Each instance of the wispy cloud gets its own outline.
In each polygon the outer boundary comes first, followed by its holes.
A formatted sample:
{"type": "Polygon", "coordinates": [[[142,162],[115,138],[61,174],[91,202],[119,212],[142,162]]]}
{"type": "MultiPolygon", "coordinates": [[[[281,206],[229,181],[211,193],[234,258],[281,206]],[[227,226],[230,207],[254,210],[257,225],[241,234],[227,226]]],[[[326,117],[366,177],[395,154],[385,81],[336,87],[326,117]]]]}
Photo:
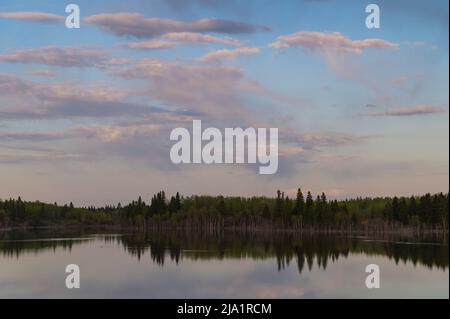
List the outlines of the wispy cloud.
{"type": "Polygon", "coordinates": [[[282,129],[280,133],[280,138],[284,141],[288,143],[294,143],[299,145],[306,149],[309,149],[319,147],[331,147],[345,144],[349,144],[362,142],[374,137],[370,135],[358,135],[350,133],[338,132],[322,132],[300,133],[285,129],[282,129]]]}
{"type": "Polygon", "coordinates": [[[352,155],[335,155],[327,154],[323,154],[318,156],[318,160],[323,161],[334,163],[342,162],[344,161],[346,162],[358,158],[358,156],[352,155]]]}
{"type": "Polygon", "coordinates": [[[139,13],[129,13],[123,12],[121,13],[105,13],[89,16],[84,19],[86,22],[97,26],[104,30],[108,31],[120,36],[126,35],[131,36],[145,38],[159,36],[167,33],[178,32],[186,32],[203,33],[212,32],[228,34],[250,33],[260,31],[267,31],[271,29],[266,26],[253,25],[241,22],[218,19],[204,19],[187,22],[160,18],[149,18],[139,13]]]}
{"type": "Polygon", "coordinates": [[[228,49],[217,50],[206,54],[201,57],[200,60],[205,61],[209,61],[222,59],[227,58],[236,58],[237,56],[244,55],[254,55],[259,53],[262,51],[258,48],[247,47],[243,47],[241,48],[237,48],[232,50],[228,49]]]}
{"type": "Polygon", "coordinates": [[[65,133],[61,132],[1,132],[0,130],[0,140],[6,140],[29,141],[47,141],[51,140],[60,139],[66,136],[65,133]]]}
{"type": "Polygon", "coordinates": [[[423,105],[419,105],[411,107],[394,108],[379,112],[374,112],[367,114],[370,116],[376,117],[385,116],[404,116],[423,115],[436,113],[440,113],[444,111],[442,108],[435,107],[431,105],[427,105],[425,104],[423,105]]]}
{"type": "Polygon", "coordinates": [[[39,70],[31,70],[29,73],[30,75],[42,77],[55,77],[56,75],[55,73],[49,70],[37,69],[39,70]]]}
{"type": "MultiPolygon", "coordinates": [[[[256,115],[248,102],[244,103],[243,96],[250,97],[264,97],[271,101],[294,104],[295,100],[262,86],[259,82],[247,79],[242,69],[238,67],[219,64],[207,64],[196,61],[168,61],[157,59],[142,59],[132,66],[112,71],[111,74],[127,79],[140,79],[147,82],[146,95],[179,108],[199,113],[206,117],[216,125],[221,128],[225,125],[265,125],[260,122],[267,114],[260,113],[256,115]]],[[[273,114],[268,120],[274,121],[273,114]]]]}
{"type": "Polygon", "coordinates": [[[7,155],[0,154],[0,163],[7,164],[18,164],[41,163],[67,162],[70,161],[78,161],[86,159],[85,155],[73,154],[69,154],[58,152],[48,152],[50,153],[26,154],[5,154],[7,155]]]}
{"type": "Polygon", "coordinates": [[[365,57],[363,53],[371,49],[377,49],[381,51],[391,51],[399,46],[398,44],[381,39],[373,38],[369,38],[354,40],[338,32],[317,32],[301,31],[287,35],[279,36],[275,42],[269,44],[269,47],[277,49],[277,53],[292,48],[299,48],[308,53],[313,53],[319,55],[325,62],[331,71],[344,78],[356,82],[365,86],[379,95],[381,90],[381,83],[378,78],[373,76],[366,63],[361,63],[362,59],[354,58],[357,56],[365,57]]]}
{"type": "Polygon", "coordinates": [[[109,60],[106,51],[97,48],[85,46],[67,47],[52,46],[24,49],[15,51],[11,53],[0,55],[0,62],[21,63],[31,63],[49,65],[64,67],[90,67],[104,64],[109,60]]]}
{"type": "Polygon", "coordinates": [[[114,66],[129,65],[134,63],[133,59],[127,58],[113,57],[109,59],[102,62],[100,66],[100,67],[107,66],[114,66]]]}
{"type": "Polygon", "coordinates": [[[277,49],[296,47],[302,47],[309,50],[328,51],[334,51],[344,53],[361,54],[364,49],[372,48],[385,49],[389,49],[397,47],[397,44],[380,39],[372,38],[357,40],[352,40],[338,32],[315,32],[301,31],[288,35],[279,36],[275,42],[269,44],[269,47],[277,49]]]}
{"type": "Polygon", "coordinates": [[[279,155],[282,156],[290,156],[299,154],[304,152],[305,151],[303,147],[299,146],[282,146],[279,151],[279,155]]]}
{"type": "Polygon", "coordinates": [[[69,118],[97,118],[120,117],[140,117],[147,116],[157,113],[165,113],[169,112],[157,107],[130,102],[126,99],[133,93],[126,90],[111,85],[91,83],[87,85],[82,85],[74,83],[41,83],[24,80],[19,77],[0,73],[0,92],[3,98],[7,98],[11,100],[12,107],[3,106],[0,110],[0,119],[46,119],[69,118]]]}
{"type": "Polygon", "coordinates": [[[24,164],[36,162],[45,162],[45,158],[51,161],[78,160],[76,161],[117,157],[146,162],[152,166],[162,169],[174,168],[172,163],[167,161],[167,153],[169,149],[168,140],[170,124],[164,122],[152,123],[131,123],[74,125],[58,131],[28,132],[24,131],[10,132],[0,132],[0,141],[5,142],[8,149],[8,143],[20,143],[24,146],[31,142],[35,150],[37,145],[55,145],[59,149],[60,145],[65,145],[64,151],[45,150],[27,151],[24,147],[24,151],[19,150],[2,154],[1,149],[6,146],[0,146],[0,163],[11,164],[24,164]]]}
{"type": "Polygon", "coordinates": [[[180,43],[187,44],[220,44],[232,46],[239,46],[243,45],[243,42],[229,37],[225,38],[221,38],[211,35],[192,32],[173,32],[162,35],[159,39],[154,39],[142,41],[131,42],[120,44],[120,46],[129,48],[133,49],[152,50],[168,49],[176,46],[180,43]]]}
{"type": "Polygon", "coordinates": [[[185,107],[191,110],[209,114],[215,114],[215,116],[230,114],[238,114],[243,115],[244,108],[239,102],[236,97],[236,92],[239,88],[244,76],[243,71],[236,67],[232,67],[216,65],[210,65],[175,62],[169,62],[161,60],[149,59],[143,59],[130,68],[122,69],[114,72],[115,75],[128,79],[140,79],[149,81],[149,87],[146,93],[153,97],[172,104],[185,107]]]}
{"type": "Polygon", "coordinates": [[[41,12],[30,12],[20,11],[18,12],[0,12],[0,18],[6,18],[20,20],[35,22],[44,23],[58,23],[64,20],[66,18],[65,17],[58,15],[49,13],[41,12]]]}
{"type": "Polygon", "coordinates": [[[397,76],[391,79],[390,82],[395,85],[400,85],[408,81],[409,79],[409,77],[405,75],[401,75],[397,76]]]}
{"type": "Polygon", "coordinates": [[[225,38],[221,38],[214,36],[199,33],[191,32],[171,32],[173,33],[168,33],[163,36],[164,38],[179,42],[186,43],[200,43],[205,44],[210,43],[214,43],[233,46],[242,46],[243,42],[229,37],[225,38]]]}
{"type": "MultiPolygon", "coordinates": [[[[150,138],[159,132],[166,131],[173,126],[173,122],[183,121],[182,115],[178,118],[174,112],[172,117],[163,116],[156,121],[151,118],[127,122],[122,122],[110,124],[83,124],[73,125],[61,130],[49,131],[0,131],[0,141],[45,142],[50,141],[70,139],[87,139],[105,143],[109,143],[120,142],[125,140],[129,142],[138,138],[150,138]]],[[[44,150],[41,148],[32,147],[34,148],[25,148],[28,150],[44,150]]],[[[6,146],[8,148],[19,149],[26,149],[21,147],[6,146]]],[[[161,138],[161,143],[165,144],[166,140],[161,138]]],[[[5,147],[4,145],[0,145],[0,147],[5,147]]]]}
{"type": "Polygon", "coordinates": [[[277,120],[282,123],[281,115],[274,117],[272,113],[260,112],[256,115],[251,104],[246,98],[250,97],[265,98],[268,103],[281,103],[298,107],[304,102],[263,86],[260,82],[246,78],[243,70],[239,67],[219,64],[209,64],[193,61],[168,61],[157,59],[142,59],[130,67],[112,71],[112,74],[128,79],[140,79],[147,82],[145,93],[153,98],[178,108],[201,114],[203,120],[208,121],[208,126],[213,124],[220,128],[229,125],[268,127],[269,123],[275,124],[277,120]]]}
{"type": "Polygon", "coordinates": [[[137,124],[135,125],[130,125],[126,126],[122,125],[82,125],[76,126],[71,129],[71,132],[78,136],[83,136],[87,138],[94,138],[104,142],[112,142],[116,141],[120,139],[132,138],[138,136],[149,136],[152,134],[165,128],[165,125],[161,124],[137,124]]]}
{"type": "Polygon", "coordinates": [[[176,43],[167,41],[155,40],[147,40],[149,41],[130,42],[122,44],[120,46],[129,48],[133,49],[150,50],[158,50],[172,48],[176,46],[176,43]]]}

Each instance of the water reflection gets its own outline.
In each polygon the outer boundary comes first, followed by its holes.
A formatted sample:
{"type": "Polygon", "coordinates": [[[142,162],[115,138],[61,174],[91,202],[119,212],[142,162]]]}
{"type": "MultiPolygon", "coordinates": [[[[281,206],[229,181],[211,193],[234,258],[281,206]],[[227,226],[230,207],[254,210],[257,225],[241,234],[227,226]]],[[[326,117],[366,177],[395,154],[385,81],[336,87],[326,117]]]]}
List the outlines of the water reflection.
{"type": "Polygon", "coordinates": [[[117,245],[121,247],[130,255],[140,260],[148,254],[154,263],[163,267],[168,257],[171,262],[178,264],[186,260],[194,261],[236,259],[249,258],[255,260],[276,259],[278,271],[282,270],[291,264],[295,263],[300,274],[307,269],[311,271],[314,266],[324,270],[330,262],[334,263],[341,258],[347,259],[349,255],[379,256],[394,260],[396,264],[411,262],[414,266],[423,265],[430,269],[439,269],[446,270],[449,265],[448,237],[442,236],[415,238],[404,236],[353,237],[340,235],[316,236],[308,236],[296,233],[273,233],[225,232],[210,234],[202,234],[194,232],[147,232],[116,234],[78,230],[60,232],[49,230],[19,232],[15,231],[0,232],[0,255],[7,258],[15,258],[20,259],[23,254],[32,253],[38,254],[45,251],[60,249],[70,251],[74,246],[93,241],[102,242],[106,245],[117,245]]]}

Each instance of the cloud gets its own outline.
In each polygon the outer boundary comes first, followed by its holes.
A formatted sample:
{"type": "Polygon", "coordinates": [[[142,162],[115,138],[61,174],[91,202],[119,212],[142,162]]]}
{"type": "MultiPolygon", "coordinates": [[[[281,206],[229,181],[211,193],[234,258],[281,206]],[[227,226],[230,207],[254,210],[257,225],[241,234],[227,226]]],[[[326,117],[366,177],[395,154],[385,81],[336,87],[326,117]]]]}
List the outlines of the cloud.
{"type": "Polygon", "coordinates": [[[299,146],[281,146],[279,150],[279,155],[282,156],[290,156],[299,154],[304,152],[305,151],[303,147],[299,146]]]}
{"type": "Polygon", "coordinates": [[[112,73],[118,76],[129,79],[140,79],[149,81],[149,86],[147,94],[162,101],[195,111],[207,114],[214,114],[215,117],[222,116],[226,114],[242,115],[243,109],[236,97],[236,92],[239,88],[240,84],[243,80],[243,74],[242,70],[236,67],[196,64],[191,64],[175,62],[169,62],[153,59],[143,59],[130,68],[118,70],[112,73]]]}
{"type": "Polygon", "coordinates": [[[47,46],[46,47],[34,48],[20,50],[7,54],[0,55],[0,62],[21,63],[32,63],[65,67],[89,67],[101,65],[108,61],[108,56],[106,52],[92,47],[69,47],[47,46]]]}
{"type": "Polygon", "coordinates": [[[239,7],[239,3],[234,0],[213,0],[215,1],[207,0],[160,0],[163,4],[174,10],[178,12],[185,12],[193,7],[198,6],[212,8],[216,10],[223,10],[227,8],[233,10],[234,13],[239,7]]]}
{"type": "Polygon", "coordinates": [[[269,31],[270,29],[266,26],[253,25],[241,22],[216,19],[204,19],[187,22],[158,18],[148,18],[139,13],[105,13],[89,16],[84,19],[86,23],[92,24],[97,26],[104,30],[108,31],[120,36],[132,36],[140,38],[148,38],[162,35],[167,33],[178,32],[187,32],[204,33],[211,32],[229,34],[250,33],[260,31],[269,31]]]}
{"type": "Polygon", "coordinates": [[[133,49],[152,50],[156,50],[172,48],[176,46],[176,43],[167,41],[155,40],[147,40],[149,41],[131,42],[119,45],[121,46],[133,49]]]}
{"type": "Polygon", "coordinates": [[[9,108],[0,112],[0,119],[16,120],[37,119],[53,119],[86,118],[138,117],[149,116],[153,113],[163,112],[163,110],[155,107],[150,107],[131,103],[116,101],[118,102],[108,101],[97,101],[87,98],[67,97],[41,99],[41,104],[24,107],[9,108]],[[44,104],[48,101],[48,105],[44,104]]]}
{"type": "Polygon", "coordinates": [[[341,162],[345,161],[345,162],[358,158],[358,156],[352,155],[333,155],[327,154],[325,155],[319,155],[318,159],[321,161],[324,161],[334,163],[341,162]]]}
{"type": "Polygon", "coordinates": [[[283,128],[280,133],[280,137],[284,142],[289,143],[294,143],[301,146],[306,149],[312,149],[318,147],[331,147],[351,143],[357,143],[365,141],[370,138],[372,138],[375,136],[360,135],[356,135],[351,133],[335,132],[324,132],[302,133],[294,132],[294,131],[283,128]]]}
{"type": "Polygon", "coordinates": [[[97,118],[120,117],[137,117],[159,111],[158,109],[141,105],[118,101],[114,102],[110,101],[96,101],[91,99],[71,97],[73,98],[63,98],[55,99],[54,104],[50,107],[42,109],[44,112],[39,113],[38,116],[47,118],[49,117],[72,118],[80,117],[97,118]]]}
{"type": "Polygon", "coordinates": [[[399,44],[376,38],[369,38],[357,40],[353,40],[346,36],[338,32],[314,32],[302,31],[286,35],[279,36],[275,42],[269,44],[269,47],[282,50],[283,49],[298,47],[307,52],[312,52],[319,55],[325,62],[332,71],[340,76],[357,82],[369,88],[379,95],[382,89],[379,79],[370,72],[366,63],[361,63],[361,59],[354,58],[369,49],[391,50],[399,47],[399,44]]]}
{"type": "Polygon", "coordinates": [[[7,96],[5,95],[24,93],[26,94],[31,88],[31,82],[25,81],[20,78],[16,76],[3,73],[0,73],[0,92],[1,94],[7,96]]]}
{"type": "Polygon", "coordinates": [[[66,18],[65,17],[54,14],[41,12],[0,12],[0,18],[7,18],[27,21],[45,23],[57,23],[62,21],[66,18]]]}
{"type": "Polygon", "coordinates": [[[111,58],[107,60],[102,62],[102,65],[107,66],[113,66],[124,65],[128,65],[133,64],[133,60],[128,58],[111,58]]]}
{"type": "Polygon", "coordinates": [[[277,49],[289,48],[298,46],[313,51],[315,50],[325,52],[333,51],[342,53],[361,54],[363,50],[368,48],[389,49],[397,47],[399,45],[380,39],[371,38],[360,40],[352,40],[338,32],[313,32],[301,31],[289,35],[279,36],[275,42],[269,44],[269,47],[277,49]]]}
{"type": "Polygon", "coordinates": [[[32,70],[28,73],[34,76],[45,77],[54,77],[57,75],[53,72],[48,70],[32,70]]]}
{"type": "MultiPolygon", "coordinates": [[[[53,145],[64,146],[64,152],[60,151],[62,156],[55,156],[54,160],[64,160],[67,154],[76,154],[76,156],[69,155],[69,159],[75,160],[97,159],[97,160],[115,157],[131,159],[151,164],[160,169],[174,169],[173,164],[166,159],[170,148],[169,141],[170,126],[167,122],[147,123],[130,123],[74,125],[58,131],[30,132],[21,131],[17,132],[0,132],[0,141],[7,143],[20,143],[26,145],[31,142],[35,149],[38,142],[45,145],[53,145]]],[[[0,162],[11,164],[17,164],[40,161],[44,161],[52,151],[23,152],[19,150],[14,152],[9,151],[4,155],[0,153],[0,162]]]]}
{"type": "Polygon", "coordinates": [[[131,140],[140,137],[148,138],[165,129],[168,127],[167,123],[128,123],[119,123],[115,124],[100,124],[78,125],[71,126],[63,130],[57,131],[46,131],[42,132],[24,131],[0,132],[0,140],[5,141],[39,142],[43,142],[67,139],[73,139],[80,138],[94,140],[105,143],[109,143],[118,142],[122,140],[130,141],[131,140]]]}
{"type": "Polygon", "coordinates": [[[7,164],[13,164],[36,163],[41,163],[43,164],[51,162],[57,162],[78,161],[86,159],[86,155],[74,154],[68,154],[61,152],[52,152],[45,154],[46,153],[34,154],[10,154],[4,155],[0,154],[0,163],[7,164]]]}
{"type": "Polygon", "coordinates": [[[434,107],[430,105],[422,104],[424,105],[419,105],[411,107],[395,108],[390,109],[385,111],[369,113],[368,115],[371,116],[375,117],[386,116],[404,116],[423,115],[436,113],[440,113],[444,111],[442,108],[434,107]]]}
{"type": "Polygon", "coordinates": [[[127,92],[116,87],[112,87],[104,84],[98,84],[82,85],[70,82],[68,83],[42,83],[23,79],[15,75],[0,73],[0,91],[4,96],[23,97],[25,94],[27,99],[34,97],[52,99],[68,97],[73,97],[86,98],[92,100],[100,101],[104,100],[109,101],[117,101],[126,96],[127,92]]]}
{"type": "Polygon", "coordinates": [[[61,132],[0,132],[0,140],[8,140],[27,141],[31,141],[35,142],[42,141],[46,141],[60,139],[66,136],[65,135],[65,134],[61,132]]]}
{"type": "MultiPolygon", "coordinates": [[[[66,163],[69,161],[83,161],[92,159],[94,158],[87,153],[70,152],[46,147],[36,146],[36,142],[43,142],[48,141],[53,143],[56,139],[63,138],[61,132],[56,133],[48,132],[41,133],[41,139],[33,139],[33,135],[37,133],[29,133],[27,138],[23,133],[17,132],[16,135],[18,138],[21,134],[23,138],[19,138],[13,141],[15,142],[20,141],[22,146],[10,145],[0,145],[0,163],[7,164],[32,164],[36,163],[40,165],[50,163],[66,163]],[[48,138],[44,138],[47,134],[48,138]],[[31,142],[30,146],[27,142],[31,142]],[[61,135],[60,137],[55,135],[61,135]],[[5,150],[7,152],[1,152],[5,150]]],[[[0,140],[2,140],[2,133],[0,133],[0,140]]]]}
{"type": "Polygon", "coordinates": [[[234,46],[239,46],[243,45],[243,42],[230,38],[221,38],[205,34],[190,32],[171,32],[173,33],[168,33],[161,36],[161,39],[157,39],[144,41],[131,42],[122,44],[119,46],[135,49],[151,50],[166,49],[175,47],[179,43],[184,43],[207,44],[214,43],[227,45],[234,46]]]}
{"type": "MultiPolygon", "coordinates": [[[[7,91],[6,97],[22,97],[21,92],[26,92],[22,100],[24,107],[1,110],[0,118],[27,119],[87,118],[95,120],[108,118],[121,119],[119,123],[88,124],[76,125],[59,132],[5,132],[0,138],[8,142],[29,142],[52,143],[58,139],[73,153],[96,158],[125,158],[139,161],[161,170],[174,170],[173,164],[167,161],[167,155],[170,148],[169,134],[171,129],[182,126],[189,128],[193,118],[202,119],[204,127],[212,126],[219,127],[275,127],[262,121],[255,112],[239,99],[243,92],[252,92],[259,96],[262,88],[255,82],[248,83],[241,68],[226,66],[144,59],[129,67],[118,70],[114,70],[114,74],[129,79],[142,79],[147,86],[143,87],[144,93],[153,98],[177,107],[175,112],[127,102],[127,97],[136,94],[125,89],[96,83],[77,84],[67,83],[39,83],[23,80],[15,76],[0,74],[0,91],[7,91]],[[70,143],[66,143],[65,139],[70,139],[70,143]]],[[[296,173],[299,164],[308,160],[309,153],[313,149],[363,141],[365,137],[342,133],[298,133],[293,129],[280,129],[280,167],[277,178],[289,177],[296,173]]],[[[272,114],[268,122],[276,120],[272,114]]],[[[253,171],[253,166],[247,168],[253,171]]]]}
{"type": "Polygon", "coordinates": [[[404,75],[400,75],[400,76],[395,77],[390,80],[391,83],[395,85],[400,85],[408,81],[409,79],[409,77],[404,75]]]}
{"type": "Polygon", "coordinates": [[[149,136],[158,131],[162,130],[165,126],[161,124],[140,124],[138,125],[121,126],[119,125],[82,125],[76,126],[71,129],[72,133],[83,136],[87,138],[94,138],[100,140],[104,142],[113,142],[121,139],[132,138],[138,136],[149,136]]]}
{"type": "MultiPolygon", "coordinates": [[[[251,96],[267,98],[277,102],[282,99],[284,104],[292,102],[281,95],[266,89],[257,82],[247,80],[244,75],[243,70],[237,67],[218,64],[208,64],[182,61],[172,62],[155,59],[143,59],[131,67],[112,71],[116,75],[128,79],[140,79],[148,83],[145,94],[164,103],[197,115],[188,117],[190,121],[201,118],[203,127],[216,127],[220,129],[227,127],[278,127],[273,125],[277,118],[273,113],[259,112],[255,113],[247,101],[242,99],[243,96],[247,97],[251,96]]],[[[303,150],[295,143],[285,150],[286,156],[298,154],[303,150]]],[[[190,127],[192,123],[182,123],[184,127],[190,127]]]]}
{"type": "Polygon", "coordinates": [[[219,50],[211,52],[206,54],[200,58],[203,61],[208,61],[221,59],[226,58],[234,58],[240,55],[251,55],[258,54],[262,51],[258,48],[244,47],[240,48],[237,48],[232,50],[226,49],[219,50]]]}
{"type": "Polygon", "coordinates": [[[91,83],[87,85],[82,85],[74,83],[41,83],[24,80],[16,76],[0,73],[0,92],[3,99],[9,99],[9,103],[15,106],[11,107],[5,106],[0,108],[0,119],[46,119],[69,118],[81,118],[136,117],[140,118],[162,113],[173,113],[157,107],[130,102],[126,99],[134,93],[118,87],[102,83],[91,83]]]}
{"type": "Polygon", "coordinates": [[[167,39],[179,42],[188,43],[203,43],[201,44],[214,43],[227,45],[234,46],[239,46],[243,45],[243,42],[232,38],[221,38],[205,34],[196,33],[192,32],[173,32],[171,33],[166,33],[163,37],[167,39]]]}
{"type": "Polygon", "coordinates": [[[198,63],[194,61],[178,61],[174,62],[155,59],[143,59],[130,67],[112,71],[114,75],[128,79],[140,79],[147,82],[146,95],[163,103],[192,112],[202,114],[201,119],[217,127],[231,127],[225,125],[233,125],[267,127],[267,121],[263,121],[265,115],[269,121],[274,121],[274,116],[269,113],[260,112],[256,114],[244,97],[262,97],[278,103],[293,104],[294,100],[264,87],[256,81],[246,79],[243,71],[240,67],[217,64],[198,63]]]}

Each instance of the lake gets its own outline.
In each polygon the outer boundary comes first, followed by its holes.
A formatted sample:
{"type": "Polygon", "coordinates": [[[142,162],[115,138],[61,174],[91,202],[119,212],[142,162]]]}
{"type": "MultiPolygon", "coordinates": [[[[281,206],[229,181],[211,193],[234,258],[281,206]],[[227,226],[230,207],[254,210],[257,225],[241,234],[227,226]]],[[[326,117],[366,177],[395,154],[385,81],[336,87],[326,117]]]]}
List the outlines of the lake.
{"type": "Polygon", "coordinates": [[[290,233],[264,233],[222,232],[205,235],[198,232],[181,231],[175,232],[168,231],[140,233],[82,230],[61,231],[41,230],[37,231],[0,231],[0,298],[449,298],[449,253],[447,236],[437,236],[418,238],[395,236],[305,235],[290,233]],[[69,263],[78,265],[80,272],[80,289],[70,289],[66,288],[66,267],[69,263]],[[377,264],[380,270],[380,288],[367,289],[366,284],[366,267],[370,264],[377,264]]]}

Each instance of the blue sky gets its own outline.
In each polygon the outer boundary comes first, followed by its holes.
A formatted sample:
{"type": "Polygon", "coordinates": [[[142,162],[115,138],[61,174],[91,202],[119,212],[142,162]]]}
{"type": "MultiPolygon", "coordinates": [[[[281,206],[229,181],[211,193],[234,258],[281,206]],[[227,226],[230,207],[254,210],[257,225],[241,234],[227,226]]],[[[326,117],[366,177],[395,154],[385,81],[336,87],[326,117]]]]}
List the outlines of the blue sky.
{"type": "Polygon", "coordinates": [[[169,192],[239,195],[272,195],[277,188],[291,194],[297,186],[317,192],[325,191],[332,197],[403,195],[448,191],[448,1],[377,1],[381,14],[381,29],[365,28],[365,1],[330,1],[324,0],[284,1],[167,0],[141,1],[76,1],[81,10],[81,29],[67,29],[64,24],[65,3],[42,1],[1,1],[0,6],[0,175],[3,182],[0,188],[0,198],[19,196],[30,199],[100,205],[130,200],[139,195],[145,196],[162,188],[169,192]],[[179,126],[189,127],[195,117],[212,126],[255,126],[278,127],[280,131],[280,169],[275,176],[259,176],[254,168],[240,165],[176,166],[169,161],[169,130],[179,126]]]}

